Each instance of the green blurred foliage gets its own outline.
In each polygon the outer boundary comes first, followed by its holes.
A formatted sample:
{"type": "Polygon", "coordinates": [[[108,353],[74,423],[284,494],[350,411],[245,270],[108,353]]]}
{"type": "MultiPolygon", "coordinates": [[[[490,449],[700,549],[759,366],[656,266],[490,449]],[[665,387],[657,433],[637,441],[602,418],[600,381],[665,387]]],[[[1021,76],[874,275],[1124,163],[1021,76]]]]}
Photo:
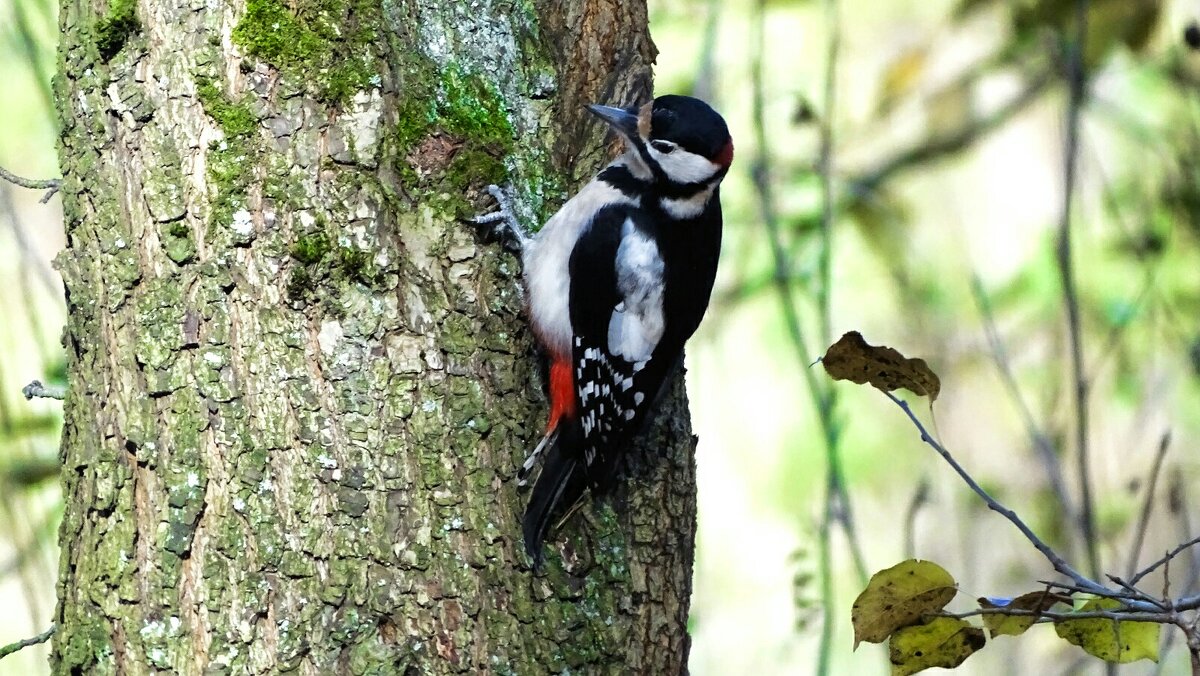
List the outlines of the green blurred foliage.
{"type": "MultiPolygon", "coordinates": [[[[1101,558],[1109,572],[1124,573],[1158,439],[1168,428],[1174,437],[1163,472],[1195,493],[1200,470],[1190,452],[1200,439],[1200,89],[1200,56],[1183,39],[1199,8],[1182,0],[1090,0],[1085,7],[1086,37],[1079,43],[1077,0],[888,0],[875,3],[660,0],[651,3],[652,31],[660,50],[657,93],[692,91],[707,96],[729,119],[738,154],[723,192],[728,236],[716,301],[690,357],[693,407],[699,426],[700,513],[692,669],[695,674],[814,672],[821,637],[820,542],[827,482],[826,459],[817,414],[781,312],[774,279],[786,279],[796,297],[810,362],[842,331],[859,330],[873,344],[884,343],[928,360],[943,380],[943,397],[924,416],[975,477],[1078,565],[1085,565],[1076,514],[1079,496],[1067,327],[1055,245],[1062,203],[1068,60],[1078,44],[1087,78],[1072,236],[1090,406],[1089,446],[1101,558]],[[832,337],[820,336],[822,178],[818,172],[821,126],[833,128],[832,337]],[[754,170],[764,161],[790,264],[782,271],[772,262],[754,170]],[[823,90],[828,37],[835,26],[841,37],[832,111],[823,90]],[[761,78],[765,147],[759,147],[751,102],[761,78]],[[1067,500],[1051,485],[1051,464],[1061,473],[1067,500]],[[762,48],[762,75],[755,77],[750,56],[762,48]],[[988,342],[986,327],[994,325],[1003,353],[988,342]]],[[[1045,563],[1021,536],[985,508],[920,441],[894,408],[876,393],[842,388],[834,415],[860,544],[873,571],[906,554],[931,558],[963,572],[960,582],[979,595],[1011,593],[1047,576],[1045,563]],[[931,481],[927,502],[919,497],[923,479],[931,481]]],[[[832,673],[886,673],[886,656],[864,647],[851,654],[846,623],[849,601],[860,591],[843,532],[833,528],[832,673]]],[[[1064,668],[1075,655],[1034,641],[1020,648],[1002,644],[962,665],[959,674],[1042,673],[1064,668]]],[[[1194,535],[1165,503],[1161,482],[1140,561],[1194,535]]],[[[1178,647],[1164,655],[1166,674],[1183,668],[1186,656],[1178,647]]],[[[1179,586],[1196,559],[1184,559],[1177,573],[1179,586]]],[[[1153,667],[1129,667],[1121,673],[1151,673],[1153,667]]]]}
{"type": "MultiPolygon", "coordinates": [[[[57,383],[65,382],[64,362],[58,340],[64,314],[60,283],[49,262],[63,238],[58,203],[38,204],[41,193],[5,184],[0,186],[0,603],[10,610],[0,620],[0,645],[39,634],[48,626],[53,608],[57,552],[55,538],[61,511],[58,484],[57,442],[62,425],[59,402],[26,402],[20,389],[33,379],[57,383]]],[[[50,83],[54,72],[57,25],[55,4],[44,0],[0,0],[0,77],[5,105],[0,108],[0,166],[28,178],[49,178],[56,175],[55,140],[56,132],[50,83]]],[[[45,645],[8,656],[0,664],[0,674],[34,674],[47,672],[45,645]]]]}
{"type": "MultiPolygon", "coordinates": [[[[1076,0],[881,0],[867,4],[810,0],[650,0],[652,31],[659,49],[658,90],[708,97],[728,118],[738,148],[733,171],[722,189],[728,225],[721,277],[708,319],[690,352],[693,408],[699,433],[700,533],[693,618],[693,674],[810,673],[824,620],[819,575],[827,457],[803,373],[827,345],[818,334],[820,293],[829,292],[835,335],[848,329],[930,361],[945,385],[933,418],[942,437],[973,474],[1067,556],[1080,557],[1078,529],[1048,480],[1047,461],[1060,463],[1071,499],[1077,499],[1063,303],[1053,239],[1061,206],[1065,60],[1077,38],[1076,0]],[[823,194],[817,159],[824,125],[832,128],[835,212],[831,285],[823,290],[820,270],[823,194]],[[766,155],[789,267],[775,269],[751,170],[766,155]],[[795,290],[808,344],[796,350],[781,312],[775,279],[795,290]],[[763,128],[769,147],[756,147],[749,56],[762,47],[763,128]],[[842,37],[832,110],[828,110],[823,85],[827,38],[835,27],[842,37]],[[1006,388],[983,328],[994,323],[1022,402],[1006,388]],[[1054,451],[1040,457],[1020,412],[1023,405],[1054,451]],[[984,315],[970,290],[977,279],[991,309],[984,315]]],[[[1174,487],[1169,505],[1158,502],[1144,551],[1160,551],[1183,539],[1179,518],[1193,511],[1200,469],[1190,452],[1200,441],[1200,56],[1184,44],[1184,30],[1200,9],[1185,0],[1089,0],[1082,54],[1089,77],[1073,228],[1092,415],[1091,441],[1103,560],[1119,572],[1146,496],[1129,485],[1143,485],[1158,437],[1167,428],[1175,437],[1164,472],[1174,487]]],[[[37,280],[50,252],[18,248],[15,233],[52,233],[55,210],[7,186],[0,216],[0,577],[0,598],[29,610],[0,625],[0,644],[39,632],[52,604],[57,493],[52,479],[58,416],[55,402],[26,403],[17,392],[31,378],[61,382],[61,300],[37,280]]],[[[1024,590],[1047,569],[1024,542],[962,489],[887,402],[867,389],[839,387],[834,417],[861,547],[875,569],[901,558],[906,547],[955,569],[972,596],[1024,590]]],[[[54,125],[49,84],[55,61],[55,5],[44,0],[0,0],[0,76],[6,84],[0,143],[0,166],[37,178],[55,174],[54,125]]],[[[849,603],[860,590],[843,534],[833,529],[833,673],[886,673],[886,655],[868,646],[850,652],[849,603]]],[[[959,673],[1040,673],[1072,656],[1030,644],[1017,654],[1000,645],[965,664],[959,673]]],[[[27,673],[45,663],[14,655],[0,665],[0,673],[27,673]]]]}

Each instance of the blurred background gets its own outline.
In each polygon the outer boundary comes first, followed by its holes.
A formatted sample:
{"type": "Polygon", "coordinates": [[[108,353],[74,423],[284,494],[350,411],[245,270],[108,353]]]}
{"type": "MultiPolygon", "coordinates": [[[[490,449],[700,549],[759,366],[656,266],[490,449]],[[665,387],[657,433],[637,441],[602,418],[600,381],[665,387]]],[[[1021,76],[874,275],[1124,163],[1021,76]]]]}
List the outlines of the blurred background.
{"type": "MultiPolygon", "coordinates": [[[[659,93],[691,93],[711,101],[729,120],[738,155],[724,189],[726,244],[715,302],[689,353],[689,382],[699,446],[700,518],[692,619],[693,674],[886,674],[886,651],[870,644],[851,651],[850,605],[871,573],[910,557],[934,559],[958,579],[962,592],[951,608],[966,611],[977,596],[1012,596],[1035,589],[1053,571],[1011,525],[987,509],[928,447],[894,404],[870,388],[830,383],[815,360],[846,330],[927,360],[943,379],[935,407],[912,397],[915,409],[975,478],[1080,569],[1126,574],[1200,533],[1200,61],[1200,0],[888,0],[850,3],[833,0],[650,0],[659,93]],[[1083,416],[1074,396],[1078,381],[1088,385],[1083,416]],[[1094,536],[1083,538],[1082,514],[1091,511],[1094,536]],[[1070,232],[1069,266],[1062,255],[1063,232],[1070,232]]],[[[41,632],[51,620],[56,569],[58,401],[24,401],[19,389],[33,379],[62,382],[60,284],[50,262],[63,241],[58,201],[0,181],[0,608],[0,646],[41,632]]],[[[55,63],[55,6],[48,0],[0,0],[0,166],[33,179],[57,176],[49,83],[55,63]]],[[[1104,671],[1044,626],[1018,638],[1000,637],[961,667],[962,674],[1066,674],[1104,671]]],[[[1121,667],[1119,674],[1187,674],[1179,637],[1167,631],[1163,661],[1121,667]]],[[[1172,592],[1196,591],[1200,553],[1193,550],[1171,563],[1172,592]]],[[[45,673],[45,647],[4,658],[0,674],[45,673]]]]}
{"type": "MultiPolygon", "coordinates": [[[[64,383],[64,358],[59,339],[66,315],[61,281],[51,262],[64,242],[60,200],[56,197],[45,204],[38,203],[46,191],[21,188],[0,179],[0,610],[0,647],[41,633],[50,625],[54,608],[57,567],[57,532],[61,511],[58,477],[58,440],[62,422],[60,401],[24,399],[20,390],[35,378],[47,383],[64,383]]],[[[0,0],[0,166],[20,176],[41,179],[58,177],[55,141],[57,129],[50,84],[55,69],[57,37],[56,3],[49,0],[0,0]]],[[[0,674],[29,675],[49,673],[45,644],[7,656],[0,663],[0,674]]]]}

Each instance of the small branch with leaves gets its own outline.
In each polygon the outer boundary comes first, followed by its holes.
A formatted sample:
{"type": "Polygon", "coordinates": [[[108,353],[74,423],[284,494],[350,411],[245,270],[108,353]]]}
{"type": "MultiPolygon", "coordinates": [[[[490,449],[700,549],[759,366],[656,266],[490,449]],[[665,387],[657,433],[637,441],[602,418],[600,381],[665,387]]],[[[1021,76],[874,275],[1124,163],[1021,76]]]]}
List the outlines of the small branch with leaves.
{"type": "Polygon", "coordinates": [[[958,583],[939,564],[911,559],[874,574],[851,608],[856,643],[888,641],[894,676],[902,676],[933,667],[954,668],[987,643],[987,636],[1020,635],[1036,624],[1052,624],[1058,636],[1109,664],[1159,658],[1160,634],[1164,624],[1176,627],[1184,634],[1190,652],[1193,676],[1200,675],[1200,594],[1169,596],[1169,564],[1174,558],[1200,543],[1200,536],[1181,543],[1162,558],[1124,578],[1108,575],[1108,585],[1082,574],[1036,534],[1015,512],[992,497],[924,426],[907,402],[891,393],[902,388],[935,401],[940,391],[940,379],[922,359],[909,359],[890,347],[869,345],[857,332],[849,332],[831,346],[821,361],[831,378],[875,386],[900,407],[919,432],[923,442],[935,450],[986,505],[1012,523],[1064,580],[1041,582],[1043,589],[1011,598],[979,598],[975,609],[951,613],[945,608],[958,594],[958,583]],[[1162,567],[1165,581],[1161,595],[1138,588],[1138,583],[1162,567]],[[966,620],[979,616],[984,627],[975,626],[966,620]]]}

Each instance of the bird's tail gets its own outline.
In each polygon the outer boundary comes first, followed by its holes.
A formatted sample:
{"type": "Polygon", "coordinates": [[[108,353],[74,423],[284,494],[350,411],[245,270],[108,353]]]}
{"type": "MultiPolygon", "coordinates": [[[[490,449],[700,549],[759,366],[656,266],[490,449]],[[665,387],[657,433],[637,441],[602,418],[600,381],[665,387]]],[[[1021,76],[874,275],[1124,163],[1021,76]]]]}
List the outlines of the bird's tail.
{"type": "Polygon", "coordinates": [[[523,532],[526,551],[533,560],[536,568],[544,562],[543,543],[555,517],[569,509],[581,498],[587,487],[586,472],[578,457],[577,446],[570,443],[580,436],[578,425],[564,421],[544,452],[541,471],[535,483],[523,519],[523,532]]]}

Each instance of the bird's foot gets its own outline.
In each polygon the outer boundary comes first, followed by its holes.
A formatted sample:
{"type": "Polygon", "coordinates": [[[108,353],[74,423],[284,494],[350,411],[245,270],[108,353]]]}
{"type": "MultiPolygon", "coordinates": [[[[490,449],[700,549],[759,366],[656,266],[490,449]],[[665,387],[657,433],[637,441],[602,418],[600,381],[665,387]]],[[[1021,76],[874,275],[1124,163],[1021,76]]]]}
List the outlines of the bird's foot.
{"type": "Polygon", "coordinates": [[[488,185],[485,190],[497,201],[498,209],[490,213],[481,214],[470,220],[475,224],[481,226],[488,226],[493,234],[502,239],[507,247],[517,253],[523,252],[531,240],[525,229],[517,219],[512,208],[510,196],[498,185],[488,185]]]}

